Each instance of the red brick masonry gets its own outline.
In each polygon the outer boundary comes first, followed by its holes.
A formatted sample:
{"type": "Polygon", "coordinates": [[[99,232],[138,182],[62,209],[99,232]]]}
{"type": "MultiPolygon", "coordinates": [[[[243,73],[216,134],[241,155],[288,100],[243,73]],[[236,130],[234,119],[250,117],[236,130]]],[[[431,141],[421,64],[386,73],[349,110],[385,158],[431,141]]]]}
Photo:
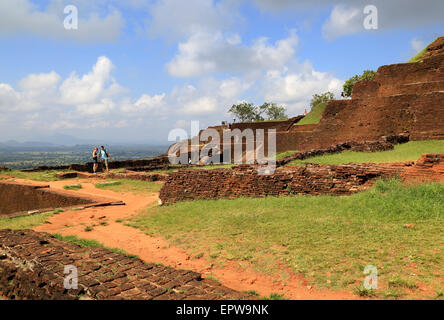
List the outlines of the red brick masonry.
{"type": "Polygon", "coordinates": [[[364,164],[326,165],[307,164],[306,166],[289,166],[278,168],[273,175],[258,175],[256,166],[243,165],[229,169],[197,170],[181,170],[170,175],[160,192],[160,198],[163,204],[169,204],[181,201],[204,199],[236,198],[241,197],[256,197],[298,195],[320,195],[324,194],[339,195],[348,195],[365,189],[372,185],[376,179],[399,176],[406,179],[423,181],[427,180],[436,181],[444,181],[444,153],[439,154],[426,154],[415,164],[411,162],[387,164],[364,164]]]}
{"type": "Polygon", "coordinates": [[[177,269],[150,263],[102,248],[84,248],[72,243],[62,241],[46,233],[41,233],[30,230],[0,230],[0,294],[9,299],[110,299],[179,300],[186,299],[191,300],[214,299],[255,299],[249,295],[232,290],[210,279],[202,279],[200,274],[190,271],[177,269]],[[65,276],[64,271],[65,265],[75,265],[78,270],[78,289],[64,289],[64,283],[65,276]]]}

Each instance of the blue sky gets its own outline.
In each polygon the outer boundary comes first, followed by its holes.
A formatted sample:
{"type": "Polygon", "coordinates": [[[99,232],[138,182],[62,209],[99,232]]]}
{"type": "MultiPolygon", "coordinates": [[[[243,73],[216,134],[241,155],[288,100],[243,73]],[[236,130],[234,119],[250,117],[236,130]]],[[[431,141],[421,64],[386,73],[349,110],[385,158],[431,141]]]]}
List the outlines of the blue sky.
{"type": "Polygon", "coordinates": [[[243,101],[261,104],[266,101],[278,103],[285,106],[289,115],[301,114],[308,105],[311,95],[329,90],[339,96],[343,81],[366,69],[376,70],[380,65],[404,62],[443,32],[442,14],[444,7],[443,1],[381,0],[372,1],[378,10],[378,30],[365,30],[363,26],[365,1],[251,0],[112,0],[108,1],[60,0],[32,1],[28,0],[0,0],[0,140],[50,140],[61,133],[82,139],[101,139],[107,143],[166,143],[169,131],[175,128],[189,129],[190,120],[199,120],[202,128],[233,118],[226,113],[231,105],[243,101]],[[66,16],[63,11],[66,5],[75,5],[78,11],[78,30],[65,30],[63,22],[66,16]]]}

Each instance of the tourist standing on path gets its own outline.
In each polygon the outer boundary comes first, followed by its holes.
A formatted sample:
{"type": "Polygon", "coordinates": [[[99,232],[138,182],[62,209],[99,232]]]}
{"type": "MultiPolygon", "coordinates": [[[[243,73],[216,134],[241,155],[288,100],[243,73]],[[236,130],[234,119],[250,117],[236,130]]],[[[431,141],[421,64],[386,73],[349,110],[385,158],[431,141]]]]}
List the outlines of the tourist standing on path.
{"type": "Polygon", "coordinates": [[[95,147],[92,154],[93,160],[93,173],[95,174],[97,173],[98,165],[98,149],[99,148],[95,147]]]}
{"type": "Polygon", "coordinates": [[[104,170],[106,167],[106,172],[109,173],[109,160],[111,159],[109,153],[105,150],[104,146],[101,146],[101,149],[100,156],[103,166],[104,164],[104,170]]]}

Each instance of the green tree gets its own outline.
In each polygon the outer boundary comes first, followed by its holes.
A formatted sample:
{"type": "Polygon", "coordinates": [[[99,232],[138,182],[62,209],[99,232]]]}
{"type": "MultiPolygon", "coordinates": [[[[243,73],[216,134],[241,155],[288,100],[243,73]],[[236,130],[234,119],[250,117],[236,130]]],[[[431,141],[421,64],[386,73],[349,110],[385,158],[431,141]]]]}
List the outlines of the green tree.
{"type": "Polygon", "coordinates": [[[275,103],[264,103],[263,105],[259,107],[267,116],[268,121],[269,120],[275,120],[288,119],[288,117],[285,112],[287,112],[286,111],[285,107],[281,106],[279,106],[275,103]]]}
{"type": "Polygon", "coordinates": [[[251,103],[244,102],[239,104],[231,106],[231,108],[227,111],[232,114],[241,122],[245,122],[264,121],[264,113],[269,120],[285,119],[289,117],[285,114],[285,107],[279,106],[275,103],[271,103],[267,102],[260,106],[256,106],[251,103]]]}
{"type": "Polygon", "coordinates": [[[376,72],[372,70],[365,70],[362,75],[356,75],[352,77],[345,82],[343,86],[344,95],[347,97],[351,97],[353,89],[354,84],[359,81],[364,81],[373,80],[374,76],[375,76],[376,72]]]}
{"type": "Polygon", "coordinates": [[[329,101],[334,99],[334,95],[332,92],[328,91],[322,94],[314,94],[311,99],[310,104],[311,109],[321,103],[328,103],[329,101]]]}
{"type": "Polygon", "coordinates": [[[239,104],[238,104],[231,107],[228,112],[232,114],[241,122],[245,122],[260,121],[264,119],[260,116],[260,110],[259,112],[258,107],[255,106],[251,103],[244,102],[239,104]]]}

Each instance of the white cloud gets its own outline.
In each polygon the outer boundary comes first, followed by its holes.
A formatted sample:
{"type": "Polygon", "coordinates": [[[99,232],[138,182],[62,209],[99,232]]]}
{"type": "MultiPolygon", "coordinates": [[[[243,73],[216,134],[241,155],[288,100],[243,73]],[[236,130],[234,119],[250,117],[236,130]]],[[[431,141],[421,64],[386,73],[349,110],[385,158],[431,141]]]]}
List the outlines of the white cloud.
{"type": "Polygon", "coordinates": [[[334,6],[330,16],[325,23],[322,28],[322,33],[325,38],[330,39],[334,39],[345,35],[352,34],[362,29],[363,18],[362,11],[355,7],[346,7],[342,5],[334,6]]]}
{"type": "Polygon", "coordinates": [[[224,1],[216,2],[212,0],[160,0],[155,2],[150,11],[152,18],[149,24],[149,33],[153,36],[164,36],[170,39],[183,37],[187,37],[196,33],[205,32],[216,32],[228,28],[238,17],[237,12],[232,10],[231,4],[224,1]]]}
{"type": "Polygon", "coordinates": [[[181,113],[191,115],[199,115],[211,113],[216,113],[214,112],[218,111],[217,106],[218,104],[216,98],[211,96],[205,96],[189,102],[185,104],[183,108],[178,111],[181,113]]]}
{"type": "Polygon", "coordinates": [[[56,72],[52,71],[49,73],[31,74],[24,78],[19,81],[18,85],[20,89],[25,90],[40,90],[48,88],[54,88],[60,82],[61,78],[56,72]]]}
{"type": "Polygon", "coordinates": [[[189,127],[190,127],[190,122],[185,120],[178,120],[177,122],[176,120],[174,127],[176,128],[180,128],[185,129],[189,127]]]}
{"type": "Polygon", "coordinates": [[[60,87],[61,99],[61,103],[70,105],[75,104],[87,104],[96,101],[104,92],[105,86],[110,80],[110,74],[113,66],[110,60],[106,57],[99,57],[92,71],[80,78],[74,72],[64,81],[60,87]]]}
{"type": "Polygon", "coordinates": [[[43,10],[29,0],[2,0],[0,3],[0,35],[8,35],[25,33],[47,38],[56,39],[75,39],[82,42],[107,42],[116,40],[119,36],[124,24],[124,22],[119,11],[112,9],[108,14],[99,16],[98,12],[88,12],[82,11],[79,13],[78,30],[66,30],[63,23],[65,16],[63,12],[64,6],[63,1],[54,0],[50,1],[46,8],[43,10]]]}
{"type": "Polygon", "coordinates": [[[109,113],[115,107],[115,103],[112,100],[103,98],[100,102],[96,103],[84,104],[78,105],[76,108],[77,111],[83,115],[96,115],[109,113]]]}
{"type": "Polygon", "coordinates": [[[15,91],[9,84],[1,83],[0,84],[0,108],[6,110],[14,109],[18,104],[20,100],[20,94],[15,91]]]}
{"type": "Polygon", "coordinates": [[[337,95],[341,92],[342,86],[342,81],[336,78],[330,73],[319,72],[315,70],[309,62],[305,62],[304,64],[297,66],[290,70],[288,69],[281,71],[276,70],[267,72],[266,76],[263,82],[263,86],[265,101],[270,101],[278,103],[285,104],[292,113],[301,112],[307,105],[313,94],[330,91],[337,95]]]}
{"type": "Polygon", "coordinates": [[[225,37],[221,32],[213,33],[201,32],[193,35],[184,42],[179,44],[179,53],[168,63],[167,67],[169,74],[178,77],[193,77],[222,72],[231,72],[236,73],[261,71],[272,68],[280,68],[294,56],[295,48],[298,43],[298,38],[294,29],[290,34],[288,38],[277,41],[273,45],[269,45],[266,38],[257,39],[250,47],[241,44],[240,35],[225,37]]]}
{"type": "Polygon", "coordinates": [[[123,103],[121,109],[123,112],[134,113],[146,112],[148,111],[155,112],[159,112],[163,108],[165,104],[164,99],[166,95],[164,93],[157,95],[151,96],[144,94],[134,103],[132,103],[128,100],[123,103]]]}

